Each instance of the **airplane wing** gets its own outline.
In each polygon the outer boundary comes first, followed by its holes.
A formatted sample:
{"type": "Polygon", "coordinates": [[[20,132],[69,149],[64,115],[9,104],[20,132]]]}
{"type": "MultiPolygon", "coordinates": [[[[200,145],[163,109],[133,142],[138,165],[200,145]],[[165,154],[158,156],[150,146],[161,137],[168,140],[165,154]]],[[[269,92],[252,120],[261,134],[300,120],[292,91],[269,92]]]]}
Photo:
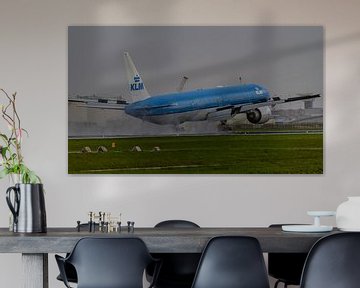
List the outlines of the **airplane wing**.
{"type": "Polygon", "coordinates": [[[299,96],[286,98],[274,97],[269,100],[264,102],[244,104],[242,105],[231,105],[220,107],[213,111],[207,114],[207,119],[219,121],[228,119],[236,114],[243,113],[262,107],[270,106],[273,107],[276,105],[285,103],[310,99],[320,97],[320,94],[307,94],[299,96]]]}
{"type": "Polygon", "coordinates": [[[187,76],[183,76],[183,77],[180,83],[178,89],[177,87],[177,92],[182,92],[184,90],[186,82],[187,82],[189,78],[187,76]]]}
{"type": "Polygon", "coordinates": [[[120,110],[124,110],[126,105],[128,104],[125,100],[105,99],[101,99],[81,98],[69,98],[67,103],[74,103],[76,106],[81,107],[88,108],[103,109],[120,110]]]}
{"type": "MultiPolygon", "coordinates": [[[[305,95],[304,95],[293,97],[286,98],[274,97],[267,101],[258,103],[241,105],[232,106],[231,108],[233,112],[233,114],[244,113],[254,109],[266,106],[270,106],[274,107],[275,105],[292,102],[297,101],[301,101],[320,97],[320,94],[307,94],[305,95]]],[[[227,109],[227,106],[223,108],[227,109]]]]}

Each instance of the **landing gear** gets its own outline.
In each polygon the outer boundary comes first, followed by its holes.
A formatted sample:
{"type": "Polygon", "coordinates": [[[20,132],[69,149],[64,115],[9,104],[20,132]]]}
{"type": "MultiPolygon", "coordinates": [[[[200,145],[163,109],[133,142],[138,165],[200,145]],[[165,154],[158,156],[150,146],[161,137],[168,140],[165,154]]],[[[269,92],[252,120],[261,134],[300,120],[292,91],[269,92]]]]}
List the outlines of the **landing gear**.
{"type": "Polygon", "coordinates": [[[183,126],[181,125],[183,124],[178,124],[180,125],[175,125],[176,136],[180,136],[180,134],[181,134],[185,131],[185,127],[183,126]]]}
{"type": "Polygon", "coordinates": [[[224,120],[220,121],[220,122],[218,126],[218,130],[221,131],[231,131],[231,128],[227,121],[228,120],[224,120]]]}

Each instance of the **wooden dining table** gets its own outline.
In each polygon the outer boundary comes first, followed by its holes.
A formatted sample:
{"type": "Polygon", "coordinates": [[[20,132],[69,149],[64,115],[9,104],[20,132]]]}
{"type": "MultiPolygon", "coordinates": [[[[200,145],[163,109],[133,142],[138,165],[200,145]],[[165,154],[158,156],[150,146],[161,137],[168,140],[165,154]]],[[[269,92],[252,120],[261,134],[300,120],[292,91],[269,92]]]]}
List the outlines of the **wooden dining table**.
{"type": "Polygon", "coordinates": [[[66,253],[71,251],[77,241],[84,237],[139,237],[144,241],[151,253],[201,253],[209,239],[216,236],[231,235],[251,236],[257,238],[264,253],[272,252],[285,253],[299,253],[308,252],[317,240],[329,234],[338,233],[337,229],[327,233],[305,233],[283,232],[280,227],[269,228],[261,227],[233,227],[211,228],[137,228],[129,232],[126,226],[119,232],[111,232],[109,233],[97,231],[92,233],[85,229],[78,232],[76,228],[48,228],[47,233],[31,233],[25,234],[9,232],[7,228],[0,228],[0,253],[22,253],[23,288],[48,288],[48,253],[66,253]]]}

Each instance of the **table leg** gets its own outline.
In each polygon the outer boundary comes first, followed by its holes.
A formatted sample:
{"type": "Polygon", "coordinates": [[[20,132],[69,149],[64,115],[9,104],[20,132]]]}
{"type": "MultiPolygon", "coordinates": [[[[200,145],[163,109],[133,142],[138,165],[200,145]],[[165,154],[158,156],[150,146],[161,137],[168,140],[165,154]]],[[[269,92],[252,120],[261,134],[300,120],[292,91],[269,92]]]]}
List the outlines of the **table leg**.
{"type": "Polygon", "coordinates": [[[23,284],[23,288],[48,288],[48,254],[38,254],[22,253],[22,262],[23,284]]]}

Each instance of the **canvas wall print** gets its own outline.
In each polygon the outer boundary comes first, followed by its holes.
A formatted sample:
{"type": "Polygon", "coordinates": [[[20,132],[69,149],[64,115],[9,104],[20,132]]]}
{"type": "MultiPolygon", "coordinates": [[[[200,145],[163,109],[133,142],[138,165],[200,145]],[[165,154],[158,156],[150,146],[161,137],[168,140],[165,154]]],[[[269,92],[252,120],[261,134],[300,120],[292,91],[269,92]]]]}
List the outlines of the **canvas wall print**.
{"type": "Polygon", "coordinates": [[[123,26],[69,26],[68,31],[68,174],[323,174],[323,105],[325,97],[323,90],[323,28],[317,26],[123,26]]]}

